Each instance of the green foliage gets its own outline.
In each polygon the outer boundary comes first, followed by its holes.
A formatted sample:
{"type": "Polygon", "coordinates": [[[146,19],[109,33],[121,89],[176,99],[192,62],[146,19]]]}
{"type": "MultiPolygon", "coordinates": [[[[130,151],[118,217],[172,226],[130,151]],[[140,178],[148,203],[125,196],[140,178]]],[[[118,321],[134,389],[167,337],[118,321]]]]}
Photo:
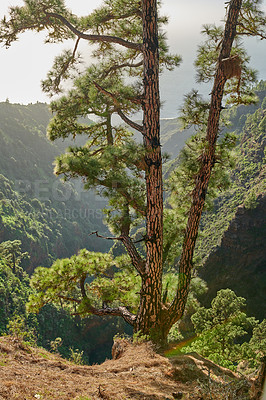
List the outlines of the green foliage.
{"type": "Polygon", "coordinates": [[[45,12],[53,11],[54,12],[61,13],[72,20],[71,15],[67,10],[62,0],[50,0],[45,2],[39,1],[25,0],[25,6],[21,7],[15,6],[10,8],[10,21],[7,21],[5,17],[1,20],[2,29],[0,39],[4,43],[6,47],[9,47],[13,41],[17,40],[18,34],[28,29],[40,31],[44,29],[46,24],[45,19],[49,27],[49,32],[46,39],[46,42],[54,42],[61,41],[62,37],[69,38],[73,38],[73,34],[70,33],[68,29],[64,28],[64,25],[59,23],[60,29],[54,29],[55,23],[55,19],[47,19],[45,12]],[[36,22],[40,25],[36,29],[36,22]],[[10,25],[12,26],[12,30],[10,30],[10,25]]]}
{"type": "Polygon", "coordinates": [[[242,358],[243,362],[239,364],[239,370],[243,369],[243,373],[244,372],[250,373],[260,366],[261,361],[265,358],[266,354],[266,343],[265,339],[266,335],[266,321],[265,319],[253,329],[253,333],[251,338],[249,342],[244,342],[241,346],[241,350],[242,358]]]}
{"type": "Polygon", "coordinates": [[[29,288],[29,281],[28,277],[24,274],[19,277],[14,274],[3,258],[0,262],[0,335],[6,333],[7,329],[6,327],[9,320],[15,315],[21,315],[22,317],[26,315],[25,304],[27,300],[30,289],[29,288]]]}
{"type": "Polygon", "coordinates": [[[140,331],[133,333],[133,337],[132,340],[133,344],[138,345],[146,342],[150,340],[150,336],[148,335],[143,335],[141,331],[140,331]]]}
{"type": "Polygon", "coordinates": [[[29,310],[34,312],[39,311],[42,306],[50,302],[61,305],[61,298],[70,310],[82,315],[90,314],[94,307],[98,306],[103,302],[110,305],[119,302],[132,309],[136,309],[138,302],[138,297],[135,292],[140,283],[140,278],[135,275],[128,258],[124,256],[113,258],[111,254],[97,253],[82,249],[79,254],[67,259],[57,260],[50,269],[40,267],[35,270],[31,280],[31,286],[37,291],[30,297],[29,310]]]}
{"type": "Polygon", "coordinates": [[[0,243],[0,257],[4,259],[6,263],[12,270],[15,275],[23,275],[23,271],[21,267],[20,266],[21,261],[25,258],[28,257],[28,252],[22,253],[21,248],[21,241],[19,240],[15,240],[13,241],[7,241],[0,243]]]}
{"type": "MultiPolygon", "coordinates": [[[[58,351],[64,358],[70,358],[70,349],[74,344],[83,354],[83,361],[87,363],[103,362],[110,354],[110,350],[112,342],[112,338],[115,333],[125,331],[132,333],[125,325],[116,319],[99,321],[97,317],[89,319],[84,319],[81,321],[71,316],[67,310],[61,309],[51,305],[47,305],[41,309],[38,315],[32,314],[26,312],[26,303],[30,294],[33,295],[32,289],[29,286],[29,278],[26,273],[15,275],[4,259],[0,259],[0,336],[9,332],[19,340],[28,342],[32,345],[37,344],[51,351],[51,342],[55,342],[59,335],[62,339],[62,345],[58,347],[58,351]],[[99,341],[101,345],[99,348],[99,341]]],[[[18,262],[18,270],[21,271],[21,266],[18,262]]]]}
{"type": "MultiPolygon", "coordinates": [[[[145,137],[146,149],[132,141],[131,134],[122,126],[116,127],[112,117],[117,114],[132,127],[142,132],[142,128],[127,117],[141,110],[143,98],[142,87],[142,25],[141,2],[122,0],[113,1],[107,0],[88,17],[79,18],[68,11],[63,0],[43,0],[36,2],[25,0],[24,6],[11,8],[9,21],[5,17],[1,23],[0,41],[8,47],[26,29],[47,31],[47,42],[58,42],[78,36],[74,52],[65,51],[57,59],[42,88],[52,96],[62,91],[61,82],[71,77],[72,86],[61,98],[51,103],[51,110],[55,114],[47,130],[50,140],[86,135],[86,143],[75,144],[68,148],[67,152],[57,158],[54,172],[67,180],[71,178],[82,178],[86,189],[93,188],[108,199],[109,205],[105,212],[106,220],[113,234],[129,237],[130,231],[141,224],[146,215],[145,199],[149,191],[145,186],[145,177],[149,171],[148,161],[152,163],[149,152],[161,145],[156,138],[156,143],[145,137]],[[98,37],[93,56],[97,63],[86,69],[82,75],[76,67],[80,59],[77,49],[81,36],[93,41],[99,34],[104,36],[98,37]],[[84,120],[89,113],[97,117],[97,122],[87,125],[84,120]],[[116,43],[122,41],[125,46],[122,50],[116,43]]],[[[140,287],[140,277],[135,275],[128,259],[114,257],[110,254],[106,254],[81,250],[78,255],[56,261],[49,270],[42,267],[37,268],[31,280],[34,292],[30,299],[30,309],[36,311],[48,303],[53,302],[59,305],[64,302],[67,311],[82,315],[88,315],[96,311],[101,312],[111,306],[116,307],[118,303],[136,312],[138,305],[138,297],[131,293],[140,287]]],[[[186,99],[183,121],[186,126],[197,124],[199,131],[186,146],[180,157],[180,164],[171,176],[169,186],[171,193],[165,215],[165,241],[163,259],[166,272],[174,272],[177,259],[191,201],[191,195],[197,174],[208,148],[207,142],[204,137],[209,106],[194,90],[186,99]]],[[[250,85],[255,81],[255,72],[248,67],[248,57],[237,35],[231,55],[240,56],[242,63],[241,86],[235,76],[228,79],[225,91],[227,104],[250,104],[256,100],[250,85]]],[[[199,81],[208,81],[214,76],[223,33],[222,29],[212,26],[204,26],[204,33],[207,37],[206,43],[200,47],[196,63],[199,81]]],[[[227,152],[234,146],[235,137],[222,134],[217,146],[214,172],[209,185],[209,197],[215,197],[217,189],[227,188],[229,182],[227,169],[233,164],[227,152]]],[[[228,335],[228,344],[223,342],[218,350],[225,357],[225,347],[233,346],[232,342],[235,338],[244,334],[245,315],[238,310],[232,316],[228,331],[222,331],[227,324],[218,323],[207,311],[199,309],[206,321],[204,329],[210,335],[228,335]]],[[[162,27],[167,18],[159,17],[159,47],[161,72],[164,67],[171,69],[179,63],[180,57],[169,55],[162,27]]],[[[242,16],[242,34],[247,28],[252,35],[258,33],[258,18],[262,16],[256,7],[250,9],[249,4],[245,3],[242,16]],[[246,26],[245,13],[251,12],[254,24],[246,26]]],[[[256,170],[256,165],[250,165],[240,173],[242,181],[256,170]]],[[[170,280],[165,283],[165,305],[172,296],[170,280]]],[[[10,222],[14,213],[10,205],[4,202],[3,207],[10,222]]],[[[30,233],[33,238],[39,232],[33,225],[30,233]]],[[[39,209],[44,206],[34,200],[34,206],[39,209]]],[[[261,131],[266,123],[260,121],[261,131]]],[[[182,282],[186,275],[179,275],[182,282]]],[[[71,250],[75,250],[80,246],[72,246],[71,250]]],[[[72,228],[78,228],[77,224],[72,224],[72,228]]],[[[154,236],[149,234],[148,241],[154,236]]],[[[25,205],[28,211],[31,205],[25,205]]]]}
{"type": "Polygon", "coordinates": [[[258,204],[257,196],[255,192],[256,191],[251,191],[248,196],[246,196],[244,203],[245,208],[248,209],[255,209],[258,204]]]}
{"type": "MultiPolygon", "coordinates": [[[[55,174],[63,174],[65,179],[83,177],[86,188],[97,188],[101,195],[109,199],[110,207],[106,212],[108,224],[116,234],[124,221],[123,217],[129,207],[128,224],[133,223],[144,211],[144,191],[143,174],[139,166],[144,158],[144,151],[142,146],[135,143],[130,139],[131,133],[121,126],[117,127],[111,125],[111,116],[117,110],[112,107],[113,100],[108,98],[96,89],[95,83],[106,70],[106,66],[97,66],[93,65],[87,69],[86,73],[74,81],[72,90],[59,100],[51,104],[51,108],[56,114],[49,126],[48,133],[51,139],[84,133],[89,139],[83,147],[70,147],[67,153],[57,158],[55,170],[55,174]],[[78,123],[78,117],[93,113],[102,119],[88,127],[78,123]]],[[[134,103],[130,104],[128,99],[139,97],[140,93],[123,83],[121,72],[118,68],[111,76],[107,76],[101,80],[101,85],[106,91],[119,94],[121,100],[117,106],[122,112],[131,113],[140,109],[134,103]]]]}
{"type": "MultiPolygon", "coordinates": [[[[241,84],[238,88],[238,77],[233,77],[227,81],[224,94],[225,94],[226,104],[249,104],[256,101],[256,97],[252,89],[252,84],[256,83],[256,71],[251,69],[248,65],[250,57],[248,57],[239,36],[236,36],[231,53],[231,57],[237,55],[241,58],[241,84]]],[[[197,71],[197,78],[199,82],[208,82],[214,77],[216,69],[216,63],[218,60],[223,34],[223,28],[212,25],[204,25],[203,28],[202,33],[206,38],[205,42],[199,46],[198,51],[197,58],[195,62],[195,66],[197,71]]],[[[195,115],[197,110],[201,110],[205,102],[199,102],[194,104],[198,107],[193,110],[193,115],[195,115]]]]}
{"type": "MultiPolygon", "coordinates": [[[[165,211],[164,237],[166,238],[164,245],[164,260],[168,266],[175,263],[180,253],[182,240],[187,220],[188,211],[191,204],[193,190],[195,185],[195,180],[205,153],[208,153],[208,147],[205,138],[210,106],[196,90],[192,90],[185,98],[180,120],[184,128],[195,127],[196,132],[187,143],[179,156],[178,161],[175,165],[175,170],[171,173],[168,183],[169,195],[167,207],[165,211]]],[[[206,210],[213,204],[212,200],[217,196],[219,192],[229,188],[231,178],[230,171],[239,159],[233,151],[237,141],[237,132],[229,132],[225,130],[229,123],[230,118],[236,109],[231,108],[229,113],[227,110],[221,113],[220,128],[218,133],[219,137],[216,150],[215,164],[209,184],[205,206],[206,210]]],[[[254,93],[255,87],[256,73],[248,67],[249,59],[238,36],[236,36],[230,56],[238,55],[241,60],[241,79],[234,77],[227,80],[224,93],[226,105],[239,104],[249,105],[261,99],[254,93]]],[[[202,33],[206,36],[206,40],[199,48],[195,64],[199,82],[209,82],[215,76],[223,34],[223,29],[214,25],[204,25],[202,33]]],[[[260,29],[257,23],[248,28],[248,16],[255,14],[265,19],[257,3],[249,12],[249,4],[244,4],[241,14],[242,25],[239,29],[249,35],[256,35],[260,29]]],[[[241,171],[242,176],[249,179],[260,170],[260,166],[249,160],[241,171]]],[[[200,246],[204,246],[205,256],[210,243],[206,241],[206,234],[204,231],[204,239],[200,241],[200,246]]],[[[225,220],[214,215],[215,222],[220,225],[225,224],[225,220]]],[[[255,199],[247,200],[247,206],[252,208],[255,204],[255,199]]],[[[213,230],[209,231],[214,242],[217,246],[217,238],[213,234],[213,230]]],[[[262,120],[259,124],[263,130],[264,123],[262,120]]],[[[217,233],[222,229],[215,229],[217,233]]],[[[258,193],[256,188],[254,192],[258,193]]]]}
{"type": "Polygon", "coordinates": [[[77,400],[91,400],[91,398],[84,396],[86,397],[82,396],[80,397],[78,397],[77,400]]]}
{"type": "Polygon", "coordinates": [[[51,350],[55,353],[58,353],[58,349],[61,345],[62,347],[62,342],[63,342],[61,337],[57,337],[57,339],[56,337],[54,341],[53,339],[50,343],[51,350]]]}
{"type": "Polygon", "coordinates": [[[171,328],[167,337],[167,341],[169,344],[173,343],[177,343],[182,341],[184,338],[184,337],[180,331],[179,325],[180,324],[176,323],[171,328]]]}
{"type": "MultiPolygon", "coordinates": [[[[23,252],[28,252],[31,257],[28,259],[24,258],[23,265],[30,273],[36,265],[50,266],[57,257],[70,256],[80,248],[86,247],[98,250],[108,249],[108,243],[87,235],[88,231],[100,229],[104,232],[101,209],[105,203],[100,203],[93,193],[82,192],[82,184],[78,182],[75,186],[68,183],[63,184],[54,177],[52,171],[52,164],[55,157],[64,151],[67,146],[74,143],[70,140],[57,140],[56,144],[50,143],[46,137],[46,128],[52,116],[47,105],[41,103],[25,105],[0,103],[1,126],[0,135],[0,168],[2,172],[0,179],[1,190],[0,199],[0,208],[1,216],[0,223],[3,241],[21,240],[23,252]],[[13,157],[11,160],[10,153],[13,157]]],[[[84,122],[87,126],[91,122],[85,117],[84,122]]],[[[76,143],[82,144],[77,138],[76,143]]]]}
{"type": "Polygon", "coordinates": [[[8,324],[7,325],[7,329],[9,334],[16,339],[19,343],[25,342],[30,344],[31,346],[36,345],[36,339],[37,341],[36,333],[35,329],[29,325],[29,323],[26,318],[19,315],[14,315],[12,319],[10,319],[8,324]]]}
{"type": "Polygon", "coordinates": [[[231,126],[227,129],[235,134],[237,141],[233,156],[235,166],[230,175],[231,184],[229,190],[219,195],[215,202],[215,207],[203,216],[202,221],[201,235],[197,243],[196,252],[202,264],[206,258],[215,247],[219,244],[224,233],[227,229],[239,206],[243,205],[248,209],[253,209],[257,205],[259,195],[265,191],[265,156],[263,150],[265,146],[265,129],[262,124],[265,118],[262,105],[266,97],[266,91],[264,87],[265,82],[261,81],[255,88],[259,101],[256,105],[245,107],[232,107],[227,114],[231,122],[231,126]]]}
{"type": "MultiPolygon", "coordinates": [[[[187,222],[188,212],[191,205],[192,197],[191,195],[193,191],[195,183],[195,177],[200,167],[202,155],[206,147],[203,132],[199,131],[188,140],[175,163],[175,169],[172,165],[172,170],[166,183],[166,187],[169,192],[169,196],[166,201],[164,213],[164,259],[166,263],[165,267],[173,265],[176,261],[180,253],[182,241],[187,222]]],[[[235,146],[236,140],[236,135],[228,133],[221,137],[217,144],[216,154],[217,162],[214,167],[208,186],[208,193],[205,202],[205,210],[208,211],[212,208],[214,200],[219,192],[224,191],[230,186],[230,172],[235,162],[232,150],[235,146]]]]}
{"type": "MultiPolygon", "coordinates": [[[[205,215],[203,219],[202,227],[197,244],[195,261],[200,264],[210,252],[213,246],[216,246],[234,214],[237,206],[243,202],[249,208],[255,207],[257,194],[263,191],[263,154],[261,150],[263,146],[264,116],[262,106],[265,95],[263,81],[257,86],[253,86],[251,91],[256,91],[256,97],[259,101],[258,105],[246,107],[233,107],[221,113],[221,119],[219,137],[216,149],[216,161],[208,187],[208,191],[205,203],[205,215]],[[223,210],[220,203],[220,217],[212,209],[222,198],[220,191],[226,193],[222,201],[226,204],[223,210]],[[241,182],[236,182],[236,176],[241,177],[241,182]],[[250,110],[255,112],[254,116],[248,114],[250,110]],[[244,131],[240,134],[242,126],[244,131]],[[228,198],[233,199],[229,203],[228,198]]],[[[209,105],[195,89],[186,96],[180,120],[184,128],[195,127],[196,131],[188,141],[180,153],[177,160],[173,163],[167,172],[168,176],[166,187],[169,192],[164,213],[164,259],[166,268],[174,264],[180,254],[182,240],[187,220],[188,211],[191,204],[191,196],[195,183],[195,178],[201,164],[201,157],[207,149],[204,137],[206,129],[209,109],[209,105]]],[[[213,43],[217,31],[206,27],[213,43]]],[[[210,58],[210,68],[214,67],[213,56],[209,54],[210,58]]],[[[203,55],[207,57],[207,53],[202,50],[203,55]]]]}
{"type": "Polygon", "coordinates": [[[76,349],[70,348],[70,355],[69,360],[76,364],[81,365],[85,364],[84,363],[83,356],[83,351],[79,351],[79,349],[76,349]]]}
{"type": "MultiPolygon", "coordinates": [[[[192,325],[191,319],[192,315],[200,308],[200,303],[198,298],[203,296],[207,291],[207,285],[201,278],[197,277],[193,277],[191,281],[190,288],[187,301],[185,310],[184,315],[181,320],[174,324],[170,330],[167,339],[167,343],[175,343],[179,342],[183,340],[190,340],[190,338],[194,336],[195,333],[193,323],[192,325]]],[[[176,285],[176,276],[171,276],[171,274],[166,274],[170,279],[168,284],[166,283],[166,288],[164,294],[164,298],[167,289],[167,295],[168,301],[173,298],[176,288],[173,286],[176,285]]]]}
{"type": "MultiPolygon", "coordinates": [[[[240,343],[240,339],[245,338],[248,333],[250,334],[253,329],[253,334],[257,335],[258,330],[254,330],[258,327],[258,321],[253,317],[248,317],[242,310],[245,305],[245,299],[241,297],[237,297],[235,293],[229,289],[223,289],[218,292],[216,297],[212,301],[210,308],[200,307],[191,318],[194,326],[197,337],[191,345],[182,349],[183,352],[195,351],[208,358],[218,364],[231,369],[236,369],[236,365],[243,359],[243,351],[246,347],[245,343],[243,348],[240,343]]],[[[252,348],[254,340],[248,346],[252,348]]]]}
{"type": "Polygon", "coordinates": [[[257,0],[252,1],[248,0],[244,0],[243,3],[239,21],[238,25],[238,29],[239,33],[251,36],[257,36],[262,39],[265,39],[266,35],[265,23],[266,21],[265,16],[263,12],[260,7],[263,1],[257,0]]]}
{"type": "Polygon", "coordinates": [[[252,337],[250,341],[250,344],[253,351],[256,352],[259,357],[262,357],[266,355],[266,319],[264,319],[261,323],[254,328],[252,337]]]}
{"type": "MultiPolygon", "coordinates": [[[[63,0],[43,0],[37,4],[26,0],[24,6],[11,8],[9,20],[4,18],[1,23],[0,39],[7,47],[16,39],[19,32],[24,32],[27,28],[47,31],[47,42],[57,42],[73,37],[73,32],[85,32],[89,35],[103,35],[116,38],[120,37],[124,43],[132,43],[134,46],[119,47],[110,40],[97,40],[92,55],[96,61],[81,74],[76,68],[81,59],[77,51],[78,41],[74,52],[67,50],[56,58],[52,69],[43,83],[43,89],[52,96],[62,91],[61,83],[71,77],[72,88],[59,99],[50,103],[54,116],[48,127],[48,135],[51,140],[84,134],[87,138],[85,144],[71,146],[66,153],[56,159],[55,173],[63,175],[65,179],[82,177],[86,188],[96,188],[102,196],[108,198],[110,207],[106,211],[106,221],[114,234],[123,229],[127,230],[136,225],[145,214],[144,186],[144,161],[145,153],[142,146],[136,143],[130,138],[131,134],[122,126],[118,126],[112,122],[113,115],[118,114],[126,123],[129,115],[141,110],[141,99],[143,95],[141,88],[142,70],[142,27],[141,6],[139,1],[130,2],[123,0],[112,2],[105,0],[102,5],[87,16],[79,18],[67,10],[63,0]],[[90,125],[84,123],[84,118],[91,114],[97,115],[97,122],[90,125]]],[[[160,15],[158,21],[159,27],[160,71],[164,68],[172,69],[180,63],[180,57],[169,54],[163,27],[168,19],[160,15]]]]}
{"type": "Polygon", "coordinates": [[[7,326],[8,332],[17,339],[21,340],[25,340],[24,339],[26,335],[25,328],[25,319],[17,315],[11,320],[10,320],[8,325],[7,326]]]}

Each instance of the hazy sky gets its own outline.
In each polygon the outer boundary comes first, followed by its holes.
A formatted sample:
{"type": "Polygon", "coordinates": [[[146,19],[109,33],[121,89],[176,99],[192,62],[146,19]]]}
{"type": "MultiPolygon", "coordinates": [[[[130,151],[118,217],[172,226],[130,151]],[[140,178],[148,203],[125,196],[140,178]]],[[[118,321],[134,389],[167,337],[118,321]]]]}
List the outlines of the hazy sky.
{"type": "MultiPolygon", "coordinates": [[[[180,106],[183,96],[195,86],[194,77],[195,73],[193,66],[197,45],[201,40],[200,31],[203,23],[219,23],[224,15],[224,0],[163,0],[162,13],[169,16],[169,24],[167,28],[169,43],[171,52],[180,54],[183,59],[182,65],[173,72],[164,74],[161,80],[161,97],[165,104],[162,111],[162,117],[175,117],[180,106]]],[[[62,45],[44,45],[44,34],[27,32],[19,36],[19,40],[8,49],[0,47],[0,56],[1,60],[0,69],[0,101],[5,101],[8,97],[10,102],[27,103],[39,101],[48,102],[49,98],[41,92],[40,81],[46,77],[46,73],[52,65],[54,57],[59,53],[62,48],[70,47],[71,43],[62,45]]],[[[252,58],[252,66],[258,69],[260,79],[266,79],[266,65],[265,61],[266,49],[266,43],[255,39],[249,39],[247,43],[248,51],[252,58]]],[[[79,15],[86,15],[93,9],[101,4],[101,0],[66,0],[67,6],[75,13],[79,15]]],[[[23,0],[0,0],[0,17],[6,14],[10,5],[23,5],[23,0]]],[[[82,49],[85,53],[88,48],[88,44],[84,43],[82,49]]]]}

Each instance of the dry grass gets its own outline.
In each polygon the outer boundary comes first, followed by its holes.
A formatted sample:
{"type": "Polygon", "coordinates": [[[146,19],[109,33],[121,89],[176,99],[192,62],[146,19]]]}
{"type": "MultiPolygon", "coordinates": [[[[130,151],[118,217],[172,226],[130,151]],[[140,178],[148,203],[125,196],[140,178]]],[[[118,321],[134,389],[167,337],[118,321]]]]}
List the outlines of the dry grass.
{"type": "Polygon", "coordinates": [[[78,366],[42,349],[26,347],[8,337],[1,337],[0,342],[0,400],[58,400],[96,400],[100,399],[111,400],[147,400],[202,399],[199,388],[198,380],[205,380],[211,378],[213,382],[218,381],[222,386],[228,379],[237,378],[232,372],[221,368],[195,355],[178,357],[172,362],[153,351],[150,345],[145,343],[135,346],[123,341],[122,346],[123,350],[117,359],[105,361],[102,365],[84,366],[78,366]]]}

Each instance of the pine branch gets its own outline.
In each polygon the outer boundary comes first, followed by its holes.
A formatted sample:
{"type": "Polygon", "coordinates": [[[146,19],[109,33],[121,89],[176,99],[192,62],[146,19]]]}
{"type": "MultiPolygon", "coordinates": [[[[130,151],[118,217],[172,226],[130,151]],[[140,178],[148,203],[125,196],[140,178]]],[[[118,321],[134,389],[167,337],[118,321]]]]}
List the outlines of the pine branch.
{"type": "Polygon", "coordinates": [[[144,132],[144,127],[129,119],[121,110],[122,109],[117,109],[117,112],[119,116],[120,116],[122,120],[134,129],[138,131],[143,134],[144,132]]]}
{"type": "Polygon", "coordinates": [[[127,235],[122,235],[121,234],[120,239],[125,247],[133,265],[142,277],[145,273],[145,260],[141,257],[136,248],[133,242],[129,236],[127,235]]]}
{"type": "Polygon", "coordinates": [[[118,107],[119,103],[118,100],[114,94],[108,91],[101,86],[96,82],[94,81],[93,83],[98,90],[105,95],[109,97],[113,100],[115,106],[118,107]]]}
{"type": "Polygon", "coordinates": [[[137,130],[142,133],[144,132],[143,128],[144,127],[140,125],[129,119],[121,110],[119,106],[119,102],[115,95],[102,87],[97,83],[95,82],[93,82],[95,86],[99,91],[112,99],[114,103],[116,111],[123,121],[125,122],[134,129],[137,130]]]}
{"type": "Polygon", "coordinates": [[[91,306],[92,307],[88,307],[88,309],[80,312],[71,313],[72,317],[77,315],[81,316],[82,315],[87,316],[85,315],[91,314],[99,316],[111,316],[109,315],[115,316],[119,316],[123,318],[127,323],[133,326],[134,326],[136,315],[132,314],[125,306],[120,306],[116,308],[108,307],[108,306],[98,309],[91,306]]]}
{"type": "MultiPolygon", "coordinates": [[[[253,19],[250,12],[247,14],[249,14],[248,17],[250,18],[245,17],[245,16],[242,11],[240,11],[240,15],[243,20],[243,21],[247,23],[247,25],[240,21],[238,21],[238,26],[244,30],[242,31],[237,33],[238,36],[244,35],[249,36],[258,36],[262,40],[266,39],[266,37],[264,33],[263,35],[263,31],[259,31],[257,27],[256,28],[256,24],[253,19]],[[250,21],[252,21],[253,22],[253,26],[249,27],[250,21]]],[[[263,28],[265,25],[265,18],[262,18],[260,21],[255,21],[263,28]]]]}
{"type": "MultiPolygon", "coordinates": [[[[120,189],[119,192],[128,202],[131,207],[133,208],[143,216],[146,217],[146,208],[140,208],[139,204],[136,202],[135,198],[131,197],[129,193],[125,190],[120,189]]],[[[119,190],[119,187],[118,188],[119,190]]]]}
{"type": "Polygon", "coordinates": [[[54,92],[57,93],[59,92],[59,86],[61,82],[62,78],[67,71],[72,62],[75,60],[75,57],[80,39],[78,36],[78,38],[76,41],[72,54],[72,56],[63,64],[62,69],[56,77],[54,81],[54,88],[55,86],[54,92]]]}
{"type": "Polygon", "coordinates": [[[110,73],[117,70],[128,67],[129,68],[137,68],[143,65],[143,61],[138,61],[140,62],[133,64],[135,63],[126,63],[114,65],[105,71],[104,72],[101,76],[102,79],[105,79],[109,74],[110,73]]]}
{"type": "Polygon", "coordinates": [[[102,238],[108,240],[114,240],[121,241],[125,247],[133,265],[141,276],[143,276],[145,272],[145,260],[141,258],[133,242],[129,236],[127,235],[122,234],[118,237],[107,237],[99,234],[98,231],[97,231],[90,233],[89,236],[95,234],[97,237],[102,238]]]}
{"type": "Polygon", "coordinates": [[[99,35],[91,34],[87,34],[80,31],[71,24],[66,18],[61,15],[56,13],[48,12],[44,11],[45,15],[49,18],[54,18],[60,20],[65,26],[69,28],[70,31],[80,38],[86,40],[91,41],[102,42],[118,44],[123,46],[124,47],[136,50],[142,51],[142,44],[134,43],[115,36],[99,35]]]}
{"type": "Polygon", "coordinates": [[[133,314],[124,306],[122,306],[115,308],[110,307],[106,306],[106,307],[99,309],[97,309],[93,307],[90,308],[90,312],[95,315],[100,316],[106,316],[110,315],[115,316],[119,316],[123,318],[127,323],[133,326],[135,322],[136,317],[137,316],[133,314]]]}
{"type": "Polygon", "coordinates": [[[262,40],[266,39],[266,36],[259,32],[253,31],[252,29],[245,26],[241,23],[237,24],[245,31],[242,31],[238,33],[237,32],[237,36],[255,36],[260,37],[261,41],[262,40]]]}
{"type": "MultiPolygon", "coordinates": [[[[144,217],[146,217],[146,207],[140,207],[140,205],[136,202],[135,198],[131,196],[119,182],[116,182],[116,188],[120,195],[124,197],[128,202],[129,205],[144,217]]],[[[112,182],[108,182],[107,180],[101,180],[96,178],[95,181],[97,184],[98,185],[103,186],[110,189],[113,189],[114,187],[112,182]]]]}
{"type": "Polygon", "coordinates": [[[95,232],[92,232],[88,235],[90,236],[95,234],[98,238],[102,238],[108,240],[121,240],[121,238],[119,237],[107,237],[99,234],[98,231],[93,231],[95,232]]]}
{"type": "Polygon", "coordinates": [[[74,298],[66,297],[68,296],[57,295],[57,297],[59,297],[61,299],[68,301],[75,302],[80,304],[81,302],[82,301],[74,298]]]}

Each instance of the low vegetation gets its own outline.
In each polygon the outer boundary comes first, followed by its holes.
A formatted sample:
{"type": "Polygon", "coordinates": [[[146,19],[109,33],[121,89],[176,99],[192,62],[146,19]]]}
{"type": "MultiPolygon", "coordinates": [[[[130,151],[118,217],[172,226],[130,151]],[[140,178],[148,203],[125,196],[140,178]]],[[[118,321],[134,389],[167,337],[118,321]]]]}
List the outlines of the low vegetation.
{"type": "Polygon", "coordinates": [[[243,378],[231,371],[220,367],[210,361],[204,359],[195,353],[176,357],[170,360],[156,353],[149,343],[133,344],[125,340],[118,339],[115,343],[117,350],[115,359],[106,361],[100,365],[87,366],[77,365],[43,349],[22,345],[10,337],[0,337],[0,371],[1,377],[0,396],[12,400],[17,398],[50,400],[58,399],[63,400],[98,400],[102,399],[111,400],[161,400],[170,399],[196,400],[205,399],[220,400],[226,398],[232,400],[255,400],[254,394],[256,389],[255,380],[243,378]]]}

